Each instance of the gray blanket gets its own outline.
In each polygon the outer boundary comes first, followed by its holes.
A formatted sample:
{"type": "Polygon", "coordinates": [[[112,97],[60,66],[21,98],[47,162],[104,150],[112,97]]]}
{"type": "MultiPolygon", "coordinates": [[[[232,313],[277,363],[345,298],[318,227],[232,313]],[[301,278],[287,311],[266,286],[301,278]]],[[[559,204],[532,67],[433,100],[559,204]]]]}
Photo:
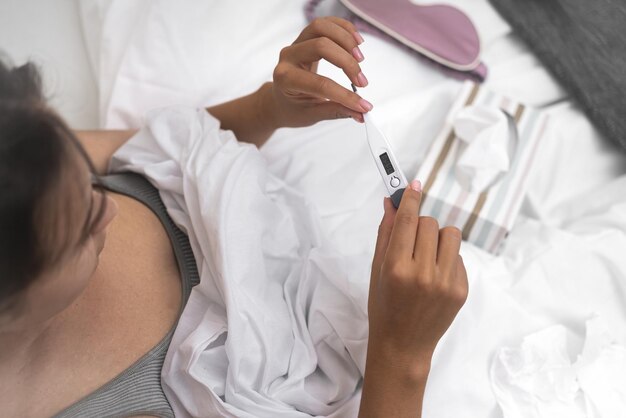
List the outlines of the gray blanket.
{"type": "Polygon", "coordinates": [[[579,104],[594,124],[607,138],[626,150],[626,0],[489,0],[499,13],[508,21],[519,36],[528,44],[561,84],[579,104]]]}

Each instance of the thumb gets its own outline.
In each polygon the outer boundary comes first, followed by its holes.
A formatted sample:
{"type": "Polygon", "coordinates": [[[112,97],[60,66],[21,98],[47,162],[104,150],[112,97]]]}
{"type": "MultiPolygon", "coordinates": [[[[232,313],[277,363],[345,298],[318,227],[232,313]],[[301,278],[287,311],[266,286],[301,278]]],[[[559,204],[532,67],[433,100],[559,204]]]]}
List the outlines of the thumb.
{"type": "Polygon", "coordinates": [[[336,102],[327,101],[318,105],[316,105],[312,112],[312,116],[315,120],[311,122],[314,123],[324,120],[347,118],[352,118],[357,121],[363,123],[363,115],[336,102]]]}
{"type": "Polygon", "coordinates": [[[392,204],[391,199],[386,197],[384,200],[384,214],[378,230],[378,234],[374,256],[372,264],[372,271],[370,285],[370,297],[373,293],[372,292],[376,287],[378,283],[380,271],[384,260],[391,236],[394,223],[395,215],[397,211],[392,204]]]}

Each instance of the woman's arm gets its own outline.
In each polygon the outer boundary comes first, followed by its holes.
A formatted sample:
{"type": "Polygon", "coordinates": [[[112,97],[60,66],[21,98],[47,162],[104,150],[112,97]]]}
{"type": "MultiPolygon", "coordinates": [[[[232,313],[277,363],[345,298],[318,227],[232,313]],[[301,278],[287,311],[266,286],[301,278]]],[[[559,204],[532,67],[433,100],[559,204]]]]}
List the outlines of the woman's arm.
{"type": "Polygon", "coordinates": [[[395,210],[389,199],[385,199],[385,214],[380,226],[373,263],[368,304],[369,320],[369,337],[366,367],[359,418],[387,417],[420,417],[425,387],[433,353],[438,342],[450,325],[467,298],[468,284],[465,268],[459,253],[462,233],[456,228],[448,227],[440,230],[437,221],[432,218],[418,216],[421,199],[421,185],[415,181],[405,190],[399,209],[395,210]]]}
{"type": "MultiPolygon", "coordinates": [[[[468,287],[466,271],[459,253],[461,235],[457,228],[440,229],[435,219],[418,216],[421,197],[421,186],[414,182],[405,192],[398,210],[394,209],[389,199],[385,199],[385,214],[381,223],[373,262],[368,306],[369,318],[369,337],[366,368],[359,416],[363,418],[386,417],[419,417],[432,356],[436,345],[453,320],[467,297],[468,287]]],[[[364,59],[357,45],[363,40],[350,23],[339,18],[330,17],[316,20],[306,27],[293,44],[283,49],[274,72],[274,82],[267,83],[250,95],[206,109],[220,121],[222,129],[233,130],[239,140],[261,146],[277,128],[307,126],[326,119],[351,117],[360,123],[372,106],[357,94],[316,73],[318,60],[324,59],[343,69],[350,81],[358,86],[368,85],[358,65],[364,59]]],[[[83,131],[75,133],[92,159],[99,174],[105,174],[111,157],[136,131],[83,131]]]]}
{"type": "Polygon", "coordinates": [[[265,83],[255,92],[249,95],[221,104],[205,109],[212,115],[219,120],[221,129],[233,131],[238,140],[254,144],[258,147],[262,146],[275,130],[280,127],[274,113],[272,99],[271,95],[272,83],[265,83]]]}
{"type": "MultiPolygon", "coordinates": [[[[303,30],[294,43],[281,51],[279,61],[273,73],[274,81],[263,84],[256,92],[234,100],[208,108],[206,110],[220,121],[221,129],[233,130],[238,140],[262,146],[275,130],[282,127],[296,127],[309,126],[322,120],[350,117],[359,122],[363,121],[362,114],[371,110],[372,105],[350,90],[341,86],[331,79],[315,74],[319,60],[324,59],[341,68],[353,84],[363,87],[367,84],[367,80],[361,71],[359,64],[364,58],[358,47],[363,40],[351,23],[335,17],[328,17],[315,20],[303,30]]],[[[94,163],[99,174],[105,174],[111,157],[136,131],[79,131],[75,133],[94,163]]]]}

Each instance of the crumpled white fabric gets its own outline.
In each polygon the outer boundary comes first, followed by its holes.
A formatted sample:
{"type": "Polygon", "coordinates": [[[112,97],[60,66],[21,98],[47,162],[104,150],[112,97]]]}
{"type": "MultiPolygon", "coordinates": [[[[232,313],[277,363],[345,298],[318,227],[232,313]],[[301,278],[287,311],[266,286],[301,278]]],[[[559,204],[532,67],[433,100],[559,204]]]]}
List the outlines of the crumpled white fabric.
{"type": "Polygon", "coordinates": [[[130,170],[144,174],[159,190],[170,215],[189,235],[202,281],[193,290],[172,341],[162,372],[163,386],[177,416],[297,417],[302,416],[354,416],[358,407],[361,377],[364,371],[367,340],[367,291],[371,259],[363,257],[338,257],[321,235],[316,215],[300,193],[268,173],[265,161],[255,146],[238,143],[231,131],[219,131],[219,122],[202,109],[168,108],[148,113],[146,126],[116,153],[110,167],[112,171],[130,170]]]}
{"type": "Polygon", "coordinates": [[[493,185],[499,178],[509,170],[511,157],[509,153],[510,143],[515,138],[510,138],[509,129],[509,123],[506,115],[498,108],[494,108],[478,105],[471,105],[460,110],[453,123],[454,130],[456,135],[462,143],[457,158],[455,170],[455,178],[463,188],[469,191],[478,193],[493,185]]]}
{"type": "Polygon", "coordinates": [[[568,353],[573,337],[563,325],[556,325],[525,337],[519,348],[501,348],[497,353],[491,367],[491,381],[493,390],[505,418],[619,418],[626,417],[626,347],[617,343],[611,335],[600,317],[596,316],[586,322],[586,334],[582,353],[577,356],[576,362],[572,363],[568,353]]]}

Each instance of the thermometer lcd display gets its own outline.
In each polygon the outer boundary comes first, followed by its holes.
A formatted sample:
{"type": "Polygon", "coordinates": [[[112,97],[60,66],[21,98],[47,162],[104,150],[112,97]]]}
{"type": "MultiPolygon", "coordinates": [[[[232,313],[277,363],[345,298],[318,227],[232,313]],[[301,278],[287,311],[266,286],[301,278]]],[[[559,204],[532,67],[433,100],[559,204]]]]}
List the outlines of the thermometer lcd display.
{"type": "Polygon", "coordinates": [[[387,174],[388,175],[392,174],[395,171],[387,153],[382,153],[379,157],[387,174]]]}

